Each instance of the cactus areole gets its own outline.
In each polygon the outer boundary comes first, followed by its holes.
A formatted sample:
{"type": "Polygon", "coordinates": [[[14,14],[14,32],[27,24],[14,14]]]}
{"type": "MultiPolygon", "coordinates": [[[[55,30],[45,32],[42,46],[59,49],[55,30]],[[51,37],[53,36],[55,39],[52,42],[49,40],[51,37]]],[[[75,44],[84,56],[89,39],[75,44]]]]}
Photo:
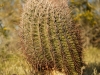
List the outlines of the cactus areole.
{"type": "MultiPolygon", "coordinates": [[[[80,32],[77,26],[72,20],[70,14],[71,12],[69,8],[66,0],[27,0],[26,3],[23,8],[22,18],[21,25],[22,44],[24,54],[26,55],[27,59],[32,66],[33,71],[33,75],[38,75],[38,74],[35,73],[37,73],[49,71],[54,71],[54,70],[65,73],[65,75],[80,75],[81,71],[81,62],[82,62],[81,58],[82,50],[81,45],[80,32]]],[[[48,75],[50,74],[44,74],[43,75],[48,75]]],[[[42,74],[39,74],[39,75],[42,75],[42,74]]]]}

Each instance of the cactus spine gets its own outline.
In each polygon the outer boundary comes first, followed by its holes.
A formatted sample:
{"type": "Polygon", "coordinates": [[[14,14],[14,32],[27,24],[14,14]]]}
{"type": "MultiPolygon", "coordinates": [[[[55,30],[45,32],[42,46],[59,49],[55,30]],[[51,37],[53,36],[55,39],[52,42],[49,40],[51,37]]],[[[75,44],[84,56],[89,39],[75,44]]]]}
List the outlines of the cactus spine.
{"type": "Polygon", "coordinates": [[[21,26],[22,34],[22,38],[24,45],[23,43],[24,48],[24,52],[27,57],[27,59],[32,65],[34,73],[34,74],[39,75],[35,73],[42,72],[50,70],[49,71],[55,70],[64,72],[67,75],[74,75],[74,72],[79,73],[76,75],[80,75],[81,67],[81,51],[82,51],[80,39],[79,32],[76,26],[72,21],[70,14],[70,11],[68,5],[66,4],[66,0],[28,0],[25,5],[24,8],[22,16],[21,26]]]}

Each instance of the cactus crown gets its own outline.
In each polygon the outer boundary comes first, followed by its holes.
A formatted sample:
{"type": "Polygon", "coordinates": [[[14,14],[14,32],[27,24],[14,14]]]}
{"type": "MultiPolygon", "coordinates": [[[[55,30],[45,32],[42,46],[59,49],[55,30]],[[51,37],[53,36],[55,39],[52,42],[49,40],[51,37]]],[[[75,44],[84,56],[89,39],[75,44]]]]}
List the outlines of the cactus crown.
{"type": "Polygon", "coordinates": [[[64,2],[67,0],[28,0],[25,5],[24,8],[22,16],[21,26],[22,28],[22,38],[24,45],[23,43],[24,52],[27,57],[27,59],[32,65],[34,72],[35,73],[40,71],[51,70],[55,70],[62,71],[66,73],[66,75],[74,75],[74,72],[76,72],[80,75],[81,65],[81,49],[82,51],[81,45],[79,31],[76,26],[73,22],[70,15],[70,11],[67,2],[64,2]]]}

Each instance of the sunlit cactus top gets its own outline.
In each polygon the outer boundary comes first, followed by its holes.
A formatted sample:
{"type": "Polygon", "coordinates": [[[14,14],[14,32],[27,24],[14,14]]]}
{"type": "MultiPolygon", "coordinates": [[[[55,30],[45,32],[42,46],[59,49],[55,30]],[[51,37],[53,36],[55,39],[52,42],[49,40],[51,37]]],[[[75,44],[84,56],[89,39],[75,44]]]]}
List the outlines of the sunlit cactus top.
{"type": "Polygon", "coordinates": [[[77,27],[76,23],[73,22],[70,14],[71,12],[68,6],[68,4],[67,0],[27,0],[25,5],[24,5],[22,17],[21,25],[22,43],[23,51],[27,58],[27,59],[32,66],[34,73],[38,72],[49,71],[55,70],[63,72],[67,75],[74,75],[75,71],[77,74],[78,75],[80,75],[81,71],[81,52],[82,50],[81,45],[80,32],[78,28],[77,27]]]}

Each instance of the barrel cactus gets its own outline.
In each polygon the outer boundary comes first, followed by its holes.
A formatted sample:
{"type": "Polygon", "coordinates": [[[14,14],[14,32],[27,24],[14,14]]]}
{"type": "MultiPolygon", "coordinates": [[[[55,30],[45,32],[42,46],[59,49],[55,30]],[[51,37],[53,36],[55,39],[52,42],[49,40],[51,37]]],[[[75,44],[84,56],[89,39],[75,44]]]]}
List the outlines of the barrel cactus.
{"type": "MultiPolygon", "coordinates": [[[[81,60],[82,51],[80,35],[80,31],[77,26],[77,24],[72,21],[70,13],[71,13],[66,0],[27,0],[26,3],[23,8],[22,18],[21,25],[22,44],[23,51],[27,58],[27,59],[32,66],[33,72],[34,75],[49,75],[49,72],[57,71],[65,73],[65,75],[80,75],[81,71],[82,59],[81,60]]],[[[52,73],[51,75],[53,75],[52,73]]]]}

